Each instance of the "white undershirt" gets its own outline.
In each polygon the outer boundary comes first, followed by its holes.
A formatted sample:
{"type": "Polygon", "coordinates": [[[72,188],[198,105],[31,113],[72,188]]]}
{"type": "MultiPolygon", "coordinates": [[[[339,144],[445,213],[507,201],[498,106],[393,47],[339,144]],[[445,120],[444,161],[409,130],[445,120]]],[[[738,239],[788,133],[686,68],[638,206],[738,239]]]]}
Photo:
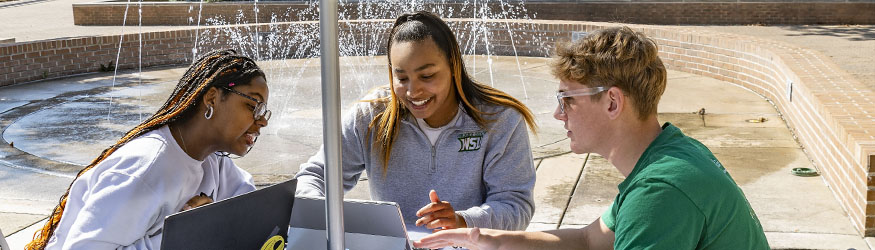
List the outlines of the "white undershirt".
{"type": "Polygon", "coordinates": [[[425,134],[430,141],[433,146],[435,145],[437,140],[441,133],[452,125],[455,124],[463,112],[460,104],[457,113],[453,119],[448,123],[442,126],[437,128],[433,128],[428,125],[424,120],[425,119],[416,118],[417,124],[425,134]]]}

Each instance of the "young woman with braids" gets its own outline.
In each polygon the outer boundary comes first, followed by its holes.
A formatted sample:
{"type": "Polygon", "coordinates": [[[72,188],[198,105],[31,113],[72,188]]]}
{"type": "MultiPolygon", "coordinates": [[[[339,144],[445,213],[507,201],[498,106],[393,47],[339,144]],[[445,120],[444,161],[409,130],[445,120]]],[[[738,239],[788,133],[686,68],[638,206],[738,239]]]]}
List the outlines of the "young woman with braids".
{"type": "MultiPolygon", "coordinates": [[[[372,199],[396,202],[400,205],[405,222],[435,230],[468,227],[521,230],[527,227],[534,211],[532,192],[535,181],[535,171],[526,124],[535,129],[534,118],[529,109],[508,94],[474,81],[466,71],[458,44],[449,26],[436,15],[423,11],[399,16],[391,29],[387,46],[391,84],[376,90],[355,107],[344,119],[342,131],[342,161],[344,189],[348,191],[354,186],[363,171],[367,171],[372,199]]],[[[297,194],[301,196],[324,196],[324,156],[321,150],[299,169],[297,194]]]]}
{"type": "Polygon", "coordinates": [[[250,150],[259,135],[259,130],[266,125],[271,113],[266,107],[268,92],[265,76],[253,60],[236,54],[232,49],[210,52],[192,64],[164,105],[152,116],[128,132],[114,145],[106,149],[90,164],[79,173],[42,230],[38,231],[27,249],[160,249],[164,217],[174,213],[255,190],[251,175],[236,166],[227,156],[231,154],[243,156],[250,150]]]}

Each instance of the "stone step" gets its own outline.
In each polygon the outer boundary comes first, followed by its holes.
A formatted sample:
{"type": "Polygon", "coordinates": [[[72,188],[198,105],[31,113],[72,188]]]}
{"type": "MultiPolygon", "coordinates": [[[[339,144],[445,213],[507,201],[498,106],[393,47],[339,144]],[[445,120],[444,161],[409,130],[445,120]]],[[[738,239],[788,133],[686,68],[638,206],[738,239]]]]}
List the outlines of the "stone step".
{"type": "Polygon", "coordinates": [[[566,209],[569,201],[580,176],[586,160],[585,158],[576,157],[570,153],[565,155],[543,159],[538,166],[537,171],[537,178],[533,193],[536,207],[534,215],[531,222],[537,223],[554,224],[559,224],[566,209]]]}
{"type": "Polygon", "coordinates": [[[604,211],[608,209],[618,193],[617,185],[624,180],[622,174],[612,165],[607,160],[596,154],[590,154],[573,194],[571,201],[561,222],[561,225],[584,225],[589,224],[601,216],[604,211]]]}

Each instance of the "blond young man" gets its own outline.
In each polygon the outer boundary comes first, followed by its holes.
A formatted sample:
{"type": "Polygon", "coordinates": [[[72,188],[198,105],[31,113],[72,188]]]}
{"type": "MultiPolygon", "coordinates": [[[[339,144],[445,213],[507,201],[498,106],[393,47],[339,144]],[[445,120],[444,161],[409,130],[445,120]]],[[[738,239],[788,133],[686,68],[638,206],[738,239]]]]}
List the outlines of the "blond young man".
{"type": "Polygon", "coordinates": [[[558,46],[552,66],[553,73],[560,81],[557,97],[559,105],[554,114],[555,119],[563,121],[574,153],[597,153],[613,164],[626,178],[619,186],[619,192],[612,205],[600,218],[580,229],[565,229],[537,232],[517,232],[472,228],[441,231],[415,242],[417,247],[463,246],[472,249],[763,249],[769,249],[762,227],[741,190],[712,153],[698,141],[686,136],[671,123],[660,124],[657,119],[657,105],[666,85],[666,70],[658,56],[655,42],[643,34],[626,27],[616,27],[597,31],[574,43],[558,46]]]}

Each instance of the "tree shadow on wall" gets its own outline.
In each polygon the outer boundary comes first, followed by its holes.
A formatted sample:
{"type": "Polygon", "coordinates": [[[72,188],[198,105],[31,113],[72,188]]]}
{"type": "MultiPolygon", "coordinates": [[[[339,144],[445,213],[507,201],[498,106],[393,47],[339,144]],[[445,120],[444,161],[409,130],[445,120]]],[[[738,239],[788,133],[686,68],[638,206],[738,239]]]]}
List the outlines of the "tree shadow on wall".
{"type": "Polygon", "coordinates": [[[803,26],[790,26],[782,27],[782,29],[798,32],[798,34],[789,34],[786,36],[808,36],[813,35],[838,37],[846,39],[850,41],[866,41],[875,40],[875,25],[858,25],[836,26],[811,26],[805,25],[803,26]]]}

